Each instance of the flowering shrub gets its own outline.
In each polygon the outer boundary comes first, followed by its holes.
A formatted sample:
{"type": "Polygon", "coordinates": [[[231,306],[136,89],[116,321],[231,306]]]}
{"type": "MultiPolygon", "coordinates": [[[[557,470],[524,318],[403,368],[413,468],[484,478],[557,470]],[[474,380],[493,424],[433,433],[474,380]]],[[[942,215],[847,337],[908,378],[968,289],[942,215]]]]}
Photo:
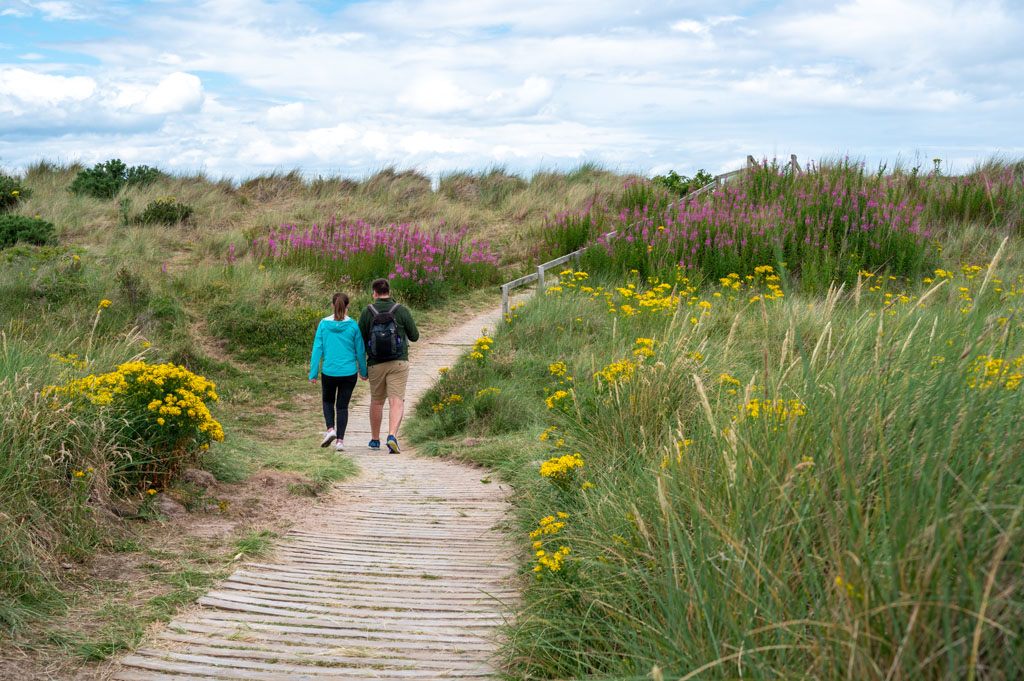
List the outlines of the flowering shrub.
{"type": "Polygon", "coordinates": [[[549,554],[543,547],[546,541],[559,533],[565,526],[565,520],[571,516],[563,511],[541,518],[536,529],[530,532],[529,537],[534,540],[532,545],[535,552],[536,562],[533,571],[538,579],[542,579],[545,575],[552,576],[557,573],[561,573],[566,566],[565,559],[571,551],[569,547],[560,544],[554,552],[549,554]]]}
{"type": "Polygon", "coordinates": [[[151,459],[124,463],[121,471],[127,485],[137,484],[162,486],[201,450],[208,449],[213,441],[224,441],[222,425],[212,417],[206,401],[218,401],[214,383],[172,363],[153,365],[141,361],[122,364],[113,372],[98,375],[92,374],[60,386],[49,386],[44,393],[56,403],[63,401],[77,402],[82,407],[104,411],[128,424],[127,437],[147,443],[154,455],[151,459]]]}
{"type": "Polygon", "coordinates": [[[443,411],[447,407],[463,402],[462,396],[457,394],[453,394],[446,397],[430,408],[436,413],[443,411]]]}
{"type": "Polygon", "coordinates": [[[493,339],[487,336],[482,336],[477,338],[468,356],[473,359],[483,360],[491,350],[493,339]]]}
{"type": "Polygon", "coordinates": [[[563,490],[569,490],[573,485],[577,469],[581,469],[585,463],[578,452],[548,459],[542,464],[539,471],[540,475],[547,478],[558,487],[563,490]]]}
{"type": "Polygon", "coordinates": [[[559,402],[565,398],[570,396],[571,392],[563,390],[557,390],[547,397],[545,401],[548,409],[554,409],[559,402]]]}
{"type": "Polygon", "coordinates": [[[433,301],[448,288],[471,290],[499,279],[498,258],[487,243],[466,239],[466,230],[429,233],[411,224],[390,225],[386,228],[375,228],[360,220],[336,220],[333,216],[328,223],[301,230],[295,225],[284,225],[266,237],[253,240],[257,258],[298,264],[321,273],[334,280],[345,278],[357,285],[365,285],[379,277],[389,277],[393,288],[408,300],[421,303],[433,301]]]}

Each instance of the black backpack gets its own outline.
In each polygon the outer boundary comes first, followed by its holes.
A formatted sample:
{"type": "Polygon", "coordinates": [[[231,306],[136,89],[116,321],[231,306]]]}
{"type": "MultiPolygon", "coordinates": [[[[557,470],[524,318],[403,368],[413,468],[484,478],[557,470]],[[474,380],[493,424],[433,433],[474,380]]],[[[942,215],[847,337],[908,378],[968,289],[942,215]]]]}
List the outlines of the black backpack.
{"type": "Polygon", "coordinates": [[[400,358],[402,349],[402,339],[399,333],[397,321],[394,313],[399,306],[396,302],[387,312],[381,312],[373,305],[368,306],[374,315],[371,322],[370,337],[367,344],[369,357],[378,361],[387,361],[400,358]]]}

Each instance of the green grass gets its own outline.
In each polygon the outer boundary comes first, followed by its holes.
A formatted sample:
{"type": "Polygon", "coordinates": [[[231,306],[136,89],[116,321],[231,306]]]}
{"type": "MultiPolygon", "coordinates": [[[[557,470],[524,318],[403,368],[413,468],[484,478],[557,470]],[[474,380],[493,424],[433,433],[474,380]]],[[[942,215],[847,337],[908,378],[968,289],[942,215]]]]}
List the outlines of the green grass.
{"type": "Polygon", "coordinates": [[[695,673],[707,679],[803,677],[876,679],[1015,678],[1024,673],[1024,610],[1019,597],[1024,584],[1024,480],[1018,454],[1024,450],[1024,385],[1015,385],[1024,367],[1024,333],[1017,309],[1024,279],[997,264],[993,272],[964,270],[947,283],[887,280],[819,298],[794,293],[752,300],[754,292],[714,286],[681,290],[664,312],[644,312],[635,295],[616,292],[627,282],[585,280],[527,304],[500,330],[484,359],[463,358],[419,404],[411,431],[431,453],[465,456],[493,467],[515,485],[516,530],[525,553],[526,600],[506,639],[516,678],[649,678],[656,666],[667,679],[695,673]],[[493,437],[487,415],[475,410],[475,391],[498,385],[520,427],[493,437]],[[576,452],[585,462],[557,483],[539,472],[543,461],[576,452]],[[529,538],[543,518],[566,512],[560,531],[529,538]],[[631,367],[627,381],[593,377],[621,360],[631,367]],[[535,550],[549,558],[564,545],[571,549],[556,572],[537,561],[535,550]],[[654,355],[639,361],[639,338],[654,339],[654,355]],[[466,399],[433,410],[453,393],[466,399]],[[467,436],[484,438],[473,447],[459,444],[467,436]],[[995,370],[987,357],[1008,361],[995,370]],[[624,303],[642,311],[624,315],[624,303]]]}
{"type": "Polygon", "coordinates": [[[238,552],[235,557],[254,558],[259,558],[267,556],[271,553],[274,541],[279,538],[279,535],[268,530],[263,530],[259,531],[253,531],[235,541],[234,545],[238,552]]]}

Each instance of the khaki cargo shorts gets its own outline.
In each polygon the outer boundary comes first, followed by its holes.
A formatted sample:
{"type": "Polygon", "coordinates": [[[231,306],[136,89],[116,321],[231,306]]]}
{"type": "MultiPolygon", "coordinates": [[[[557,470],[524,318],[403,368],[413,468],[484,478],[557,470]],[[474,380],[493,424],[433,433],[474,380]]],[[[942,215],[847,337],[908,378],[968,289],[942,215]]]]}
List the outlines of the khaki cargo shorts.
{"type": "Polygon", "coordinates": [[[404,399],[409,373],[409,360],[394,360],[368,367],[368,379],[370,384],[371,402],[381,403],[388,399],[404,399]]]}

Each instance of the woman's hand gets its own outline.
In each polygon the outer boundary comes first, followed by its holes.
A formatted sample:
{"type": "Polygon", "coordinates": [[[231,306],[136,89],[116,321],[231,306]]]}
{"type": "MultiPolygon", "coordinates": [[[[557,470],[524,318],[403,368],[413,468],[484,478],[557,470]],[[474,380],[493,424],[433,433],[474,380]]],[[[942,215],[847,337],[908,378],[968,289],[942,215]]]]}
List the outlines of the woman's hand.
{"type": "Polygon", "coordinates": [[[368,376],[360,376],[359,378],[364,381],[368,380],[368,376]]]}
{"type": "Polygon", "coordinates": [[[316,378],[312,378],[308,380],[310,381],[309,382],[314,385],[316,384],[317,380],[316,378]]]}

